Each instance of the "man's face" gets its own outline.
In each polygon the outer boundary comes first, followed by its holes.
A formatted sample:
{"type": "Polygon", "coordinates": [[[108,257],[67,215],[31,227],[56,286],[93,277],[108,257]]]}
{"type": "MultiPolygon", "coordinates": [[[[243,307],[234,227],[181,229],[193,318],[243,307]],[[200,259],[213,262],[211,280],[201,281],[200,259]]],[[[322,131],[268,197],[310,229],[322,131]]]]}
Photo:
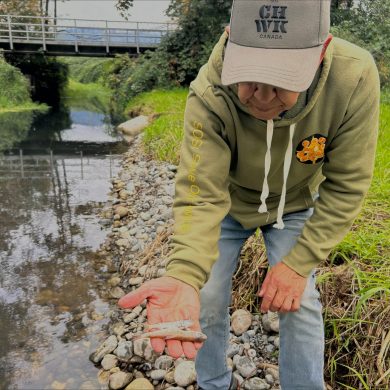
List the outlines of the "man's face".
{"type": "Polygon", "coordinates": [[[250,112],[256,119],[267,120],[276,118],[281,113],[291,108],[296,104],[299,94],[299,92],[290,91],[276,87],[267,84],[250,82],[244,82],[242,83],[238,83],[238,96],[241,102],[242,103],[247,106],[250,112]]]}

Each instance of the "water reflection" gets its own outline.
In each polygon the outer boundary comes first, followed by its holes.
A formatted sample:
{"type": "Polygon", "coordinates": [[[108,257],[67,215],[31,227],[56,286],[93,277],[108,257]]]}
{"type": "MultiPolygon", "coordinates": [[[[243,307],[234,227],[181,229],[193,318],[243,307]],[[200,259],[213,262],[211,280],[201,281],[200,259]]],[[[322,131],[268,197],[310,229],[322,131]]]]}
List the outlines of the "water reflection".
{"type": "Polygon", "coordinates": [[[18,143],[27,138],[30,129],[33,121],[34,115],[33,111],[23,111],[25,112],[13,113],[0,113],[0,153],[4,151],[12,148],[18,143]]]}
{"type": "Polygon", "coordinates": [[[96,381],[96,370],[88,361],[88,356],[101,340],[101,329],[107,322],[108,303],[99,297],[98,284],[102,282],[100,268],[101,260],[96,252],[108,232],[101,229],[96,217],[110,189],[110,179],[119,169],[119,153],[126,149],[113,130],[113,126],[105,122],[106,114],[65,108],[61,111],[43,116],[30,113],[0,116],[0,151],[4,152],[0,160],[0,306],[0,389],[50,389],[54,380],[68,388],[78,388],[87,380],[99,387],[96,381]],[[93,119],[88,126],[87,116],[93,119]]]}

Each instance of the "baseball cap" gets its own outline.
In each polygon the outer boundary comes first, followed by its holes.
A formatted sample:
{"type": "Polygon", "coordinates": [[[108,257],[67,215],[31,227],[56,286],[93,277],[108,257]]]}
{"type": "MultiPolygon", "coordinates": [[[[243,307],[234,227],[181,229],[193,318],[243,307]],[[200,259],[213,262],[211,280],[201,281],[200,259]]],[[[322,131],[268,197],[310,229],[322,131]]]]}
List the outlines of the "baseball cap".
{"type": "Polygon", "coordinates": [[[259,82],[298,92],[308,89],[318,68],[322,47],[328,36],[330,25],[330,0],[234,0],[231,13],[229,40],[226,47],[221,78],[223,86],[241,82],[259,82]]]}

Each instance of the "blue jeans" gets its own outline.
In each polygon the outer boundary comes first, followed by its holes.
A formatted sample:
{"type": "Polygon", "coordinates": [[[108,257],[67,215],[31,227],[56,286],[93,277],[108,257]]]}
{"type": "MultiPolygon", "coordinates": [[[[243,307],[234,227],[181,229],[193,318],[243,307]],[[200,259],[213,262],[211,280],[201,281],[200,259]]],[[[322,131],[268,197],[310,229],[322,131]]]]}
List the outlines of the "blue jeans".
{"type": "MultiPolygon", "coordinates": [[[[198,385],[204,390],[225,390],[229,388],[232,373],[226,362],[230,323],[229,308],[231,301],[232,277],[237,267],[239,254],[242,247],[247,238],[254,233],[255,229],[245,229],[229,215],[222,221],[219,245],[219,258],[213,267],[209,279],[200,292],[201,298],[201,306],[200,323],[202,330],[208,337],[199,351],[195,361],[198,385]]],[[[297,312],[279,313],[280,327],[280,341],[279,362],[281,390],[324,390],[323,374],[324,354],[324,333],[321,304],[319,300],[319,294],[315,287],[315,277],[313,272],[307,281],[307,285],[301,300],[301,306],[297,312]]],[[[312,214],[313,210],[309,209],[303,211],[287,214],[283,218],[286,227],[282,230],[272,228],[272,224],[261,227],[267,252],[268,260],[271,267],[281,260],[292,248],[300,234],[306,220],[312,214]]]]}

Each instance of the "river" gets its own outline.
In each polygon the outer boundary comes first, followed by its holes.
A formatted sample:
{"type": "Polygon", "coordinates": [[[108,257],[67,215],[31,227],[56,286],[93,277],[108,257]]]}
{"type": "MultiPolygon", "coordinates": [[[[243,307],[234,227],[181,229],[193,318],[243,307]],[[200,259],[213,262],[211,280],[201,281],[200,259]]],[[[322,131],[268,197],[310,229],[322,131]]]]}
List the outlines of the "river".
{"type": "Polygon", "coordinates": [[[101,341],[107,325],[110,303],[100,295],[100,285],[104,283],[107,267],[97,253],[108,232],[99,222],[98,213],[108,198],[111,185],[110,179],[119,169],[120,154],[127,148],[115,132],[108,115],[100,111],[73,107],[71,100],[58,111],[38,115],[27,112],[0,115],[0,357],[0,388],[8,389],[99,388],[96,369],[87,358],[101,341]]]}

